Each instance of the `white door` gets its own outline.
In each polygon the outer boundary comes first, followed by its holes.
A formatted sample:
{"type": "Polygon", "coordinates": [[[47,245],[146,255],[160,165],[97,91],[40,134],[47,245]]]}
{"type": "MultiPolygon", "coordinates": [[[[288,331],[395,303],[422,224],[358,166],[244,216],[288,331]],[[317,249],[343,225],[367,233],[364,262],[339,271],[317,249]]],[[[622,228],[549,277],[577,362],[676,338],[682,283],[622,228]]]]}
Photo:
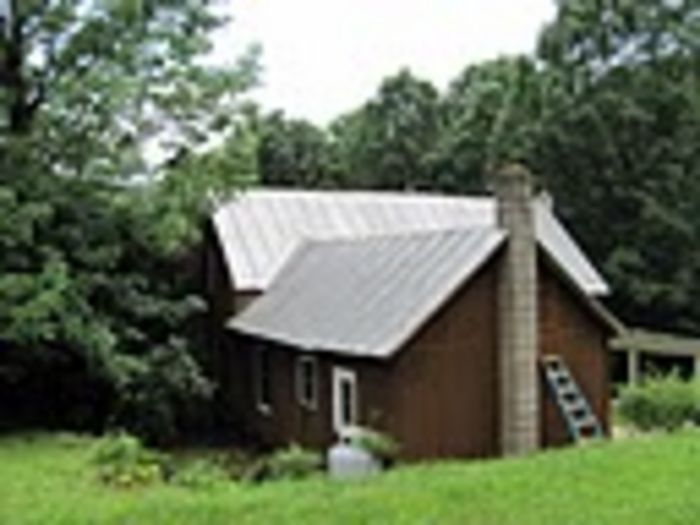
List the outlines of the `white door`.
{"type": "Polygon", "coordinates": [[[355,371],[347,368],[339,367],[333,367],[333,401],[332,405],[334,430],[338,432],[349,426],[353,426],[357,424],[357,379],[355,371]]]}

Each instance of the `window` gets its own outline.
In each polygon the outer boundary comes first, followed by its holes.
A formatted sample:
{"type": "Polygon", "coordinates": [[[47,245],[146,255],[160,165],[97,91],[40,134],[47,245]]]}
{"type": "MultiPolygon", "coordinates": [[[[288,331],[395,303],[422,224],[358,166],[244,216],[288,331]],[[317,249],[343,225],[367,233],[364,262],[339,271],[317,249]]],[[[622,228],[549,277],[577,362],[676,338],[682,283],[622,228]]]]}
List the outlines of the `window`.
{"type": "Polygon", "coordinates": [[[311,356],[302,356],[297,359],[296,368],[296,393],[299,404],[309,409],[315,410],[317,407],[317,393],[318,389],[317,368],[317,361],[315,357],[311,356]]]}
{"type": "Polygon", "coordinates": [[[357,380],[355,372],[349,369],[336,367],[333,373],[333,421],[335,430],[339,432],[347,427],[356,425],[358,417],[357,403],[357,380]]]}
{"type": "Polygon", "coordinates": [[[271,386],[271,369],[270,354],[265,348],[260,348],[254,355],[254,366],[253,373],[255,392],[255,400],[257,408],[261,413],[270,414],[272,411],[271,386]]]}

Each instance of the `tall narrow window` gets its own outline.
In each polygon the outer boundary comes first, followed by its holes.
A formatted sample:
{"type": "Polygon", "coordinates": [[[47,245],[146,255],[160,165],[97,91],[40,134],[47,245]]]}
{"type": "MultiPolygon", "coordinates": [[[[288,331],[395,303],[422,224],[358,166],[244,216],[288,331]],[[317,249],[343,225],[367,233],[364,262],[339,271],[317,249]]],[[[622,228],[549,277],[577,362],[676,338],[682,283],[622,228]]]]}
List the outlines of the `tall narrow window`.
{"type": "Polygon", "coordinates": [[[341,390],[341,419],[343,426],[347,426],[353,424],[355,420],[354,404],[353,400],[354,396],[354,383],[348,379],[343,379],[340,384],[341,390]]]}
{"type": "Polygon", "coordinates": [[[254,366],[253,375],[255,386],[255,391],[256,405],[259,411],[265,414],[270,414],[272,411],[272,399],[271,392],[272,388],[271,377],[271,369],[270,354],[265,348],[259,348],[254,355],[254,366]]]}
{"type": "Polygon", "coordinates": [[[357,425],[358,421],[357,377],[354,371],[346,368],[335,367],[333,373],[333,421],[335,430],[339,432],[347,427],[357,425]]]}
{"type": "Polygon", "coordinates": [[[302,356],[297,359],[296,368],[296,393],[299,404],[314,411],[317,407],[318,389],[318,382],[317,361],[315,357],[311,356],[302,356]]]}

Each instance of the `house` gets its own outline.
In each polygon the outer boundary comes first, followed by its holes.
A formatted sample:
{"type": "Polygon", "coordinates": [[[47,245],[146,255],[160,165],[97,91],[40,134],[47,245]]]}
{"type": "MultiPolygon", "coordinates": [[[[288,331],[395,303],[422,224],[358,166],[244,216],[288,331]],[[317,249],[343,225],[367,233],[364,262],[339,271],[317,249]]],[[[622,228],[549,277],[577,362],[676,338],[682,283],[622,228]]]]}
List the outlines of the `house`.
{"type": "Polygon", "coordinates": [[[495,197],[454,197],[373,192],[250,190],[224,205],[213,216],[206,272],[214,310],[212,333],[227,411],[238,426],[269,446],[294,442],[313,447],[328,447],[342,427],[358,424],[386,432],[399,441],[404,458],[481,457],[526,453],[542,446],[562,445],[570,440],[564,415],[543,382],[539,358],[548,355],[560,355],[604,431],[609,427],[608,339],[619,326],[597,299],[608,292],[607,285],[557,219],[546,199],[532,196],[530,176],[517,165],[500,172],[495,197]]]}

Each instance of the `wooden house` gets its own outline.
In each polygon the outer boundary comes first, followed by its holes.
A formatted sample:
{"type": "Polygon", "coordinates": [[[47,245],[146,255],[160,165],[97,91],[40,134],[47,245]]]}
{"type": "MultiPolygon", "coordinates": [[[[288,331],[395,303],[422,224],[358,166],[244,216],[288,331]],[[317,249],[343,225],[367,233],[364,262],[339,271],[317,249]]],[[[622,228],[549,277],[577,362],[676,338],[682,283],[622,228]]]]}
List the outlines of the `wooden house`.
{"type": "Polygon", "coordinates": [[[333,443],[339,430],[348,425],[367,426],[390,434],[400,443],[404,458],[483,457],[524,453],[571,440],[565,412],[545,384],[539,360],[546,355],[559,355],[603,432],[609,424],[608,338],[617,330],[616,322],[597,300],[608,291],[606,284],[555,216],[547,200],[532,196],[527,172],[513,166],[498,177],[496,197],[455,197],[375,192],[308,191],[256,189],[243,193],[214,213],[206,268],[213,311],[211,333],[227,412],[236,425],[266,445],[277,446],[293,442],[321,448],[333,443]]]}

